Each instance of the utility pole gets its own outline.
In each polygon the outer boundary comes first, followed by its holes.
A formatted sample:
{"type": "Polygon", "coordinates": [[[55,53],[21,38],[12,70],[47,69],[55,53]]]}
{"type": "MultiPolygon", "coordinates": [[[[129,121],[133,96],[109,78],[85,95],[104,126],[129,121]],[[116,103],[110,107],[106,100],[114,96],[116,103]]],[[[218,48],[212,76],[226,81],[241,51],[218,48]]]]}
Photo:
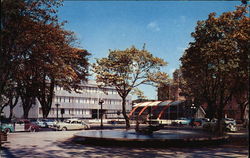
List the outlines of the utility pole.
{"type": "Polygon", "coordinates": [[[56,118],[58,122],[58,106],[60,106],[60,104],[58,103],[56,104],[55,104],[57,109],[57,113],[56,118]]]}

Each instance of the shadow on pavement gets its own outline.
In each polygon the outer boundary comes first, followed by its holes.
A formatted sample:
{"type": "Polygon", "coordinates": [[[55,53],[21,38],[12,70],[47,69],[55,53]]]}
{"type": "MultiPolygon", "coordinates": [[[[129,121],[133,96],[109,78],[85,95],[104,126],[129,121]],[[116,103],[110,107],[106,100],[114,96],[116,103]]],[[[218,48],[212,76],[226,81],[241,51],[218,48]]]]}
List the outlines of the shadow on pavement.
{"type": "Polygon", "coordinates": [[[160,157],[170,158],[175,157],[198,157],[202,158],[213,157],[219,157],[223,158],[234,157],[248,157],[249,152],[248,143],[248,139],[243,137],[241,138],[235,138],[231,139],[227,144],[216,145],[193,147],[188,146],[184,147],[169,147],[165,148],[137,147],[132,146],[122,147],[117,144],[113,144],[112,146],[107,146],[84,144],[79,144],[74,142],[71,138],[67,140],[54,142],[43,148],[41,148],[34,146],[20,146],[17,148],[12,148],[11,150],[6,147],[1,148],[1,158],[64,158],[68,157],[73,158],[81,158],[100,157],[104,158],[117,157],[141,157],[145,158],[160,157]]]}

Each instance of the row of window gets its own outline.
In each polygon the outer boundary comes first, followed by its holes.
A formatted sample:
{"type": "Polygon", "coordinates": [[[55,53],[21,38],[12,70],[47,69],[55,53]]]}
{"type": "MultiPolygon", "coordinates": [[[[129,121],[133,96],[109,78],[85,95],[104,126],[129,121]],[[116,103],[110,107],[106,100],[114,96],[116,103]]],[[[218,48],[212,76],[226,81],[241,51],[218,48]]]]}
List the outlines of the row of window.
{"type": "MultiPolygon", "coordinates": [[[[102,93],[104,92],[100,89],[96,87],[88,87],[86,86],[84,87],[80,90],[78,90],[79,92],[84,93],[102,93]]],[[[105,93],[110,94],[118,94],[116,90],[115,89],[111,89],[107,88],[105,89],[105,93]]],[[[60,91],[64,89],[63,88],[58,86],[56,86],[55,89],[56,91],[60,91]]]]}
{"type": "MultiPolygon", "coordinates": [[[[54,102],[57,103],[84,103],[93,104],[97,104],[99,103],[99,99],[97,98],[90,98],[74,97],[69,97],[57,96],[56,98],[55,96],[54,102]]],[[[121,100],[115,99],[103,99],[104,103],[102,104],[115,104],[113,105],[121,104],[122,102],[121,100]]],[[[126,102],[127,106],[129,103],[128,99],[126,102]]]]}
{"type": "MultiPolygon", "coordinates": [[[[91,110],[83,109],[71,109],[65,108],[64,113],[64,114],[71,115],[89,115],[91,114],[91,110]]],[[[57,113],[57,109],[55,108],[51,108],[50,112],[48,113],[51,115],[56,115],[57,113]]],[[[41,116],[42,112],[42,110],[40,107],[39,109],[39,113],[41,116]]],[[[60,109],[59,108],[58,113],[60,116],[61,114],[60,109]]]]}

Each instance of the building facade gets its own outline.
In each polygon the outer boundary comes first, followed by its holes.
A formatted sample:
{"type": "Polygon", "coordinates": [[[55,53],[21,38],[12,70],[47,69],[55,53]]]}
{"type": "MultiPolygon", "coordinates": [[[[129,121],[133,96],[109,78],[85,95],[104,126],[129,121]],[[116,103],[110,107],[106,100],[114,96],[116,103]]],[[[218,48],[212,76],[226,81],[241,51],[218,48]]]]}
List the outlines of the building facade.
{"type": "MultiPolygon", "coordinates": [[[[77,93],[73,91],[69,92],[63,89],[62,87],[56,86],[54,90],[55,91],[55,95],[53,99],[52,106],[48,118],[57,118],[57,114],[59,118],[78,118],[95,119],[99,119],[101,116],[101,106],[99,103],[100,100],[103,100],[102,108],[103,118],[118,118],[118,117],[122,118],[123,116],[117,114],[117,112],[122,110],[122,102],[121,98],[118,94],[115,89],[111,87],[103,88],[103,90],[99,89],[95,81],[91,80],[86,83],[81,85],[83,90],[78,91],[81,93],[77,93]]],[[[29,114],[29,118],[41,118],[43,117],[42,113],[42,109],[40,104],[38,100],[36,101],[30,110],[29,114]]],[[[22,118],[23,114],[23,108],[22,110],[21,100],[13,110],[14,118],[22,118]]],[[[129,112],[132,106],[132,97],[128,95],[126,102],[126,110],[129,112]]],[[[9,116],[9,111],[8,107],[4,109],[5,118],[9,116]]]]}

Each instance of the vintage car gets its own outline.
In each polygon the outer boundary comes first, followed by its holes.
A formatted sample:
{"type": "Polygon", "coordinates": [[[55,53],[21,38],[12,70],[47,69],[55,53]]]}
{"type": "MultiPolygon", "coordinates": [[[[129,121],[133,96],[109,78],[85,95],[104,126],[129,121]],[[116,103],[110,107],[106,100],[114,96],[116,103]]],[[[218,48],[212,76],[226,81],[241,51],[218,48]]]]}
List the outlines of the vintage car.
{"type": "Polygon", "coordinates": [[[36,120],[38,121],[34,122],[35,124],[42,128],[44,128],[48,127],[47,123],[42,120],[36,120]]]}
{"type": "Polygon", "coordinates": [[[48,126],[49,128],[54,126],[57,122],[57,121],[50,119],[42,119],[41,121],[45,122],[47,124],[47,128],[48,126]]]}
{"type": "Polygon", "coordinates": [[[69,119],[67,120],[63,121],[65,122],[58,122],[55,126],[56,129],[59,130],[65,131],[68,130],[76,130],[85,129],[89,129],[90,127],[89,125],[82,120],[76,119],[69,119]]]}
{"type": "Polygon", "coordinates": [[[14,121],[14,126],[15,132],[20,131],[25,131],[36,132],[40,130],[40,127],[39,126],[35,124],[30,122],[31,121],[24,119],[20,119],[22,120],[18,120],[14,121]]]}
{"type": "MultiPolygon", "coordinates": [[[[221,124],[226,132],[236,132],[238,130],[236,126],[236,121],[232,119],[225,118],[221,120],[221,124]]],[[[213,131],[216,127],[216,125],[218,121],[219,120],[215,118],[211,120],[212,121],[207,122],[202,125],[203,129],[213,131]]]]}
{"type": "Polygon", "coordinates": [[[191,120],[190,125],[193,126],[202,126],[208,122],[209,122],[209,119],[207,118],[195,118],[191,120]]]}
{"type": "Polygon", "coordinates": [[[190,119],[186,118],[181,118],[174,120],[172,123],[172,125],[189,125],[191,121],[190,119]]]}
{"type": "Polygon", "coordinates": [[[5,133],[7,133],[14,132],[14,128],[13,124],[7,123],[1,123],[0,126],[1,131],[5,133]]]}

